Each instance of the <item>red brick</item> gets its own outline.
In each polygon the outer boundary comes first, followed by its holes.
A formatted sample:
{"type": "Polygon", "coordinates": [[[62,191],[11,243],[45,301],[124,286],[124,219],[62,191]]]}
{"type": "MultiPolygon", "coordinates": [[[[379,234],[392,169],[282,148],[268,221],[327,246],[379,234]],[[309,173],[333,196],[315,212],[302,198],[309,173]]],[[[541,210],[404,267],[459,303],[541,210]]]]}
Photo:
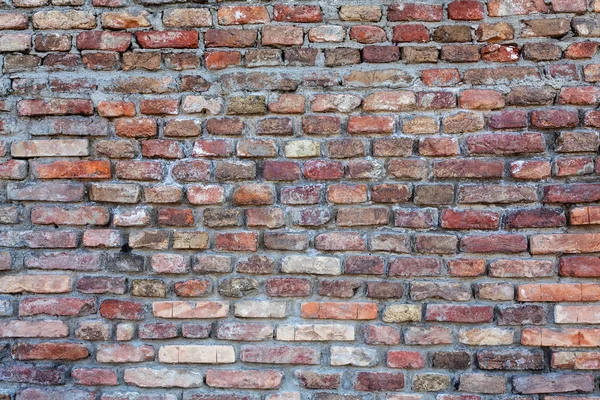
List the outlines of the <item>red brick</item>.
{"type": "Polygon", "coordinates": [[[389,162],[388,167],[388,174],[396,178],[414,180],[424,179],[428,174],[430,169],[426,160],[422,159],[396,159],[389,162]]]}
{"type": "Polygon", "coordinates": [[[448,17],[453,20],[482,20],[484,17],[484,6],[481,2],[474,0],[456,0],[448,4],[448,17]]]}
{"type": "Polygon", "coordinates": [[[461,241],[461,249],[466,252],[473,253],[519,253],[527,250],[527,237],[517,234],[497,234],[499,235],[481,236],[470,236],[464,237],[461,241]]]}
{"type": "Polygon", "coordinates": [[[543,135],[539,133],[509,134],[493,133],[495,134],[470,135],[467,139],[467,147],[470,154],[504,155],[509,154],[534,153],[541,153],[545,151],[545,141],[543,135]]]}
{"type": "Polygon", "coordinates": [[[430,69],[421,71],[421,78],[424,84],[431,86],[453,86],[458,84],[461,80],[460,74],[457,69],[430,69]]]}
{"type": "Polygon", "coordinates": [[[269,22],[270,18],[265,6],[223,6],[218,9],[217,19],[220,25],[226,25],[260,24],[269,22]]]}
{"type": "Polygon", "coordinates": [[[119,101],[100,101],[97,106],[98,112],[100,116],[107,117],[133,117],[135,114],[135,104],[131,102],[119,101]]]}
{"type": "Polygon", "coordinates": [[[400,208],[395,210],[394,219],[395,217],[395,226],[404,228],[421,229],[436,227],[438,218],[437,214],[437,210],[431,209],[404,209],[400,208]]]}
{"type": "Polygon", "coordinates": [[[256,184],[241,185],[233,194],[233,203],[236,205],[266,205],[273,204],[274,199],[274,195],[271,187],[266,185],[256,184]]]}
{"type": "Polygon", "coordinates": [[[387,366],[391,368],[414,369],[419,369],[425,367],[425,360],[423,356],[418,352],[412,351],[390,350],[387,354],[387,366]]]}
{"type": "Polygon", "coordinates": [[[570,256],[560,258],[559,273],[562,276],[587,277],[596,277],[600,276],[600,258],[595,256],[570,256]]]}
{"type": "Polygon", "coordinates": [[[489,62],[515,62],[519,60],[519,51],[518,47],[514,45],[510,45],[490,44],[491,45],[484,46],[481,50],[481,57],[484,61],[489,62]]]}
{"type": "Polygon", "coordinates": [[[483,275],[486,273],[485,260],[481,259],[457,259],[448,261],[447,267],[450,275],[452,276],[467,277],[471,277],[483,275]]]}
{"type": "Polygon", "coordinates": [[[240,48],[247,47],[251,47],[255,44],[257,37],[257,31],[249,29],[240,30],[224,29],[209,29],[204,35],[204,40],[206,47],[210,48],[223,47],[240,48]]]}
{"type": "Polygon", "coordinates": [[[247,225],[250,227],[259,227],[271,229],[279,228],[285,225],[284,218],[284,214],[282,210],[278,208],[255,208],[251,209],[248,209],[246,213],[247,215],[247,225]]]}
{"type": "Polygon", "coordinates": [[[28,298],[19,303],[19,315],[22,316],[43,315],[62,316],[81,316],[95,313],[96,309],[95,302],[91,299],[65,298],[60,299],[28,298]]]}
{"type": "Polygon", "coordinates": [[[275,4],[273,8],[273,16],[275,21],[282,22],[311,23],[322,22],[322,15],[321,8],[317,5],[295,5],[275,4]]]}
{"type": "Polygon", "coordinates": [[[328,187],[327,197],[329,202],[337,204],[346,204],[366,202],[367,198],[367,185],[353,185],[337,184],[333,184],[328,187]]]}
{"type": "Polygon", "coordinates": [[[118,161],[115,166],[116,176],[121,179],[146,181],[144,180],[161,180],[163,176],[162,164],[158,161],[118,161]]]}
{"type": "Polygon", "coordinates": [[[394,116],[350,116],[348,123],[348,133],[361,135],[378,134],[389,134],[394,132],[394,116]]]}
{"type": "Polygon", "coordinates": [[[491,110],[501,108],[505,105],[503,97],[499,92],[492,90],[469,89],[461,92],[459,99],[459,104],[461,108],[477,110],[491,110]]]}
{"type": "Polygon", "coordinates": [[[90,368],[74,368],[71,372],[71,376],[77,384],[88,386],[114,386],[118,385],[118,380],[116,372],[108,369],[90,368]]]}
{"type": "Polygon", "coordinates": [[[516,129],[523,128],[527,127],[528,123],[527,112],[520,110],[510,110],[506,111],[503,111],[490,115],[488,120],[488,124],[491,129],[516,129]]]}
{"type": "Polygon", "coordinates": [[[543,188],[543,201],[550,203],[579,203],[596,202],[600,197],[600,185],[592,183],[573,183],[575,184],[553,185],[548,185],[543,188]]]}
{"type": "Polygon", "coordinates": [[[441,212],[441,227],[448,229],[468,229],[491,230],[495,230],[499,228],[500,220],[500,216],[498,213],[489,211],[466,210],[448,209],[441,212]]]}
{"type": "Polygon", "coordinates": [[[555,64],[548,66],[548,73],[551,77],[556,78],[566,78],[571,79],[575,81],[580,80],[580,76],[578,70],[574,64],[555,64]]]}
{"type": "Polygon", "coordinates": [[[28,170],[28,165],[26,161],[18,160],[7,160],[9,161],[0,162],[0,178],[8,180],[21,180],[26,178],[28,170]]]}
{"type": "Polygon", "coordinates": [[[177,180],[185,182],[191,182],[208,181],[210,173],[210,162],[203,160],[193,160],[191,161],[185,161],[179,162],[173,166],[172,173],[173,177],[177,180]]]}
{"type": "Polygon", "coordinates": [[[146,99],[141,101],[140,106],[140,113],[148,115],[177,115],[178,113],[179,101],[174,99],[146,99]]]}
{"type": "Polygon", "coordinates": [[[404,3],[400,4],[396,4],[388,6],[388,21],[411,21],[413,20],[420,21],[434,22],[442,20],[443,13],[441,5],[434,5],[414,3],[404,3]]]}
{"type": "Polygon", "coordinates": [[[516,161],[511,163],[510,166],[511,175],[515,178],[518,179],[537,180],[549,177],[551,173],[551,166],[549,161],[541,160],[527,160],[525,161],[516,161]]]}
{"type": "Polygon", "coordinates": [[[296,377],[299,381],[301,386],[308,389],[337,389],[341,384],[341,373],[320,373],[312,371],[296,371],[295,374],[296,377]]]}
{"type": "Polygon", "coordinates": [[[354,384],[354,389],[361,391],[392,392],[401,391],[404,387],[404,377],[403,373],[381,372],[358,372],[354,384]]]}
{"type": "Polygon", "coordinates": [[[371,188],[371,200],[375,203],[390,203],[407,202],[410,198],[410,190],[408,186],[400,184],[382,184],[380,185],[376,185],[371,188]]]}
{"type": "Polygon", "coordinates": [[[151,158],[153,157],[169,159],[176,159],[183,158],[184,154],[183,150],[180,145],[179,142],[170,140],[146,140],[142,142],[142,156],[151,158]]]}
{"type": "Polygon", "coordinates": [[[559,94],[558,100],[558,104],[581,105],[596,105],[600,98],[600,92],[597,88],[590,86],[585,87],[566,87],[562,88],[559,94]]]}
{"type": "Polygon", "coordinates": [[[531,112],[531,125],[535,128],[544,129],[571,128],[577,126],[579,122],[579,117],[577,111],[562,109],[554,109],[550,110],[535,110],[531,112]]]}
{"type": "MultiPolygon", "coordinates": [[[[7,365],[0,367],[0,376],[2,377],[2,381],[7,382],[31,384],[52,385],[60,385],[65,383],[65,372],[64,368],[35,367],[30,365],[7,365]]],[[[32,395],[37,396],[35,392],[32,395]]],[[[33,389],[25,389],[28,390],[35,390],[33,389]]]]}
{"type": "Polygon", "coordinates": [[[111,175],[110,161],[89,161],[81,160],[79,161],[55,161],[48,164],[44,164],[33,162],[31,166],[32,172],[38,177],[42,179],[109,179],[111,175]]]}
{"type": "Polygon", "coordinates": [[[320,195],[321,190],[320,186],[295,186],[290,187],[285,187],[281,189],[281,200],[282,204],[298,205],[307,204],[314,204],[318,203],[320,195]]]}
{"type": "Polygon", "coordinates": [[[37,344],[19,343],[12,347],[12,355],[14,359],[19,360],[68,360],[72,361],[87,358],[89,355],[88,349],[84,345],[71,343],[41,343],[37,344]]]}
{"type": "Polygon", "coordinates": [[[243,362],[254,363],[283,364],[302,365],[314,365],[319,364],[321,355],[317,349],[306,347],[278,346],[279,347],[263,346],[245,346],[241,349],[240,358],[243,362]]]}
{"type": "Polygon", "coordinates": [[[212,370],[210,369],[206,371],[206,383],[209,387],[220,388],[245,389],[276,389],[280,387],[282,378],[282,374],[275,370],[212,370]]]}
{"type": "Polygon", "coordinates": [[[136,32],[136,38],[142,48],[156,49],[167,48],[198,48],[198,33],[195,31],[174,31],[152,31],[136,32]]]}
{"type": "Polygon", "coordinates": [[[493,306],[477,305],[455,305],[433,304],[428,304],[426,312],[426,320],[429,321],[450,322],[467,323],[478,323],[491,322],[493,319],[493,306]]]}
{"type": "Polygon", "coordinates": [[[283,233],[264,233],[264,240],[265,248],[275,250],[306,250],[308,247],[308,238],[305,234],[283,233]]]}
{"type": "Polygon", "coordinates": [[[442,268],[442,264],[440,260],[433,258],[415,258],[408,257],[404,258],[397,258],[391,261],[388,272],[389,276],[437,276],[441,274],[442,268]]]}
{"type": "Polygon", "coordinates": [[[272,278],[267,281],[266,288],[267,295],[274,297],[304,297],[309,296],[312,292],[310,280],[301,278],[272,278]]]}
{"type": "Polygon", "coordinates": [[[231,66],[236,66],[241,65],[242,57],[240,52],[236,51],[210,51],[205,53],[205,64],[208,69],[217,70],[224,69],[231,66]]]}
{"type": "Polygon", "coordinates": [[[587,59],[592,58],[595,54],[598,48],[598,43],[592,42],[581,42],[577,43],[574,43],[568,46],[564,54],[564,58],[573,59],[587,59]]]}
{"type": "Polygon", "coordinates": [[[305,133],[309,134],[313,134],[330,135],[339,133],[341,123],[339,117],[327,116],[304,116],[302,119],[302,128],[305,133]]]}
{"type": "Polygon", "coordinates": [[[424,138],[420,140],[419,145],[419,154],[425,156],[442,157],[453,156],[457,156],[460,150],[456,139],[447,137],[433,137],[429,138],[424,138]]]}
{"type": "Polygon", "coordinates": [[[558,208],[536,208],[534,209],[523,209],[511,211],[506,214],[505,221],[507,227],[512,229],[517,228],[536,228],[559,227],[566,225],[566,219],[563,210],[558,208]]]}
{"type": "Polygon", "coordinates": [[[301,173],[300,167],[298,163],[287,161],[265,161],[263,165],[263,175],[266,180],[281,181],[294,181],[300,179],[301,173]]]}
{"type": "Polygon", "coordinates": [[[103,300],[100,305],[100,313],[102,317],[109,319],[141,320],[144,316],[144,307],[142,303],[124,300],[103,300]]]}
{"type": "Polygon", "coordinates": [[[43,116],[78,115],[91,115],[93,112],[93,107],[90,100],[80,99],[66,99],[55,98],[46,100],[42,99],[26,100],[22,100],[17,103],[17,110],[19,115],[28,116],[43,116]]]}
{"type": "MultiPolygon", "coordinates": [[[[367,25],[363,25],[359,26],[352,26],[350,29],[350,39],[355,40],[360,43],[367,44],[371,44],[383,42],[387,41],[387,36],[385,31],[379,27],[367,25]]],[[[398,40],[394,39],[394,41],[401,41],[403,40],[398,40]]]]}
{"type": "Polygon", "coordinates": [[[148,118],[130,119],[121,118],[115,121],[115,130],[117,135],[125,137],[136,138],[153,137],[157,135],[157,129],[156,120],[148,118]]]}
{"type": "Polygon", "coordinates": [[[225,201],[225,196],[223,187],[212,185],[204,185],[202,186],[192,186],[188,187],[187,194],[188,201],[192,204],[200,205],[219,204],[225,201]]]}
{"type": "Polygon", "coordinates": [[[265,26],[262,30],[262,44],[265,46],[298,46],[302,45],[304,39],[303,34],[303,30],[301,27],[289,26],[265,26]]]}
{"type": "Polygon", "coordinates": [[[434,174],[437,178],[502,178],[504,171],[504,161],[464,159],[453,159],[455,160],[439,161],[435,162],[433,170],[434,174]]]}
{"type": "Polygon", "coordinates": [[[400,340],[400,332],[396,328],[389,326],[368,325],[364,327],[363,333],[365,338],[365,343],[373,345],[395,345],[399,344],[400,340]]]}
{"type": "Polygon", "coordinates": [[[216,238],[216,249],[222,251],[250,251],[252,252],[257,251],[258,245],[258,237],[256,233],[252,232],[240,232],[236,233],[217,233],[216,238]]]}
{"type": "Polygon", "coordinates": [[[276,101],[270,101],[268,105],[269,111],[274,113],[293,114],[300,114],[304,113],[305,107],[305,100],[304,96],[295,94],[281,94],[276,101]]]}
{"type": "Polygon", "coordinates": [[[552,6],[554,13],[575,13],[579,14],[581,13],[585,13],[587,9],[587,2],[584,0],[564,1],[566,0],[552,0],[552,6]]]}
{"type": "Polygon", "coordinates": [[[499,185],[490,183],[486,185],[462,185],[459,187],[458,202],[464,204],[479,204],[477,203],[490,204],[494,203],[503,204],[517,202],[533,202],[537,200],[537,193],[534,186],[528,185],[499,185]]]}
{"type": "Polygon", "coordinates": [[[174,285],[174,290],[177,296],[184,297],[199,297],[204,296],[210,294],[212,287],[211,281],[207,279],[198,279],[194,280],[190,280],[183,282],[179,282],[174,285]]]}
{"type": "Polygon", "coordinates": [[[363,48],[362,53],[362,58],[363,62],[374,63],[386,63],[395,62],[400,59],[400,51],[399,47],[395,46],[380,46],[368,45],[363,48]]]}
{"type": "Polygon", "coordinates": [[[363,250],[367,247],[364,240],[358,233],[348,232],[332,232],[330,233],[324,233],[315,237],[315,249],[327,251],[352,251],[363,250]]]}
{"type": "Polygon", "coordinates": [[[98,50],[123,52],[127,50],[131,44],[131,34],[124,32],[96,31],[90,31],[86,32],[82,32],[77,35],[76,43],[78,50],[98,50]]]}
{"type": "Polygon", "coordinates": [[[318,160],[309,160],[305,162],[303,172],[306,179],[313,180],[335,180],[340,179],[343,175],[343,165],[339,162],[334,161],[318,160]]]}
{"type": "Polygon", "coordinates": [[[162,208],[158,209],[158,224],[164,226],[194,226],[194,218],[193,213],[191,209],[162,208]]]}
{"type": "Polygon", "coordinates": [[[423,110],[436,110],[452,108],[456,107],[456,101],[454,93],[449,92],[445,91],[439,91],[435,92],[419,92],[417,100],[418,107],[423,110]]]}
{"type": "Polygon", "coordinates": [[[402,283],[374,282],[367,282],[367,297],[377,299],[398,299],[402,298],[404,293],[404,289],[402,283]]]}
{"type": "Polygon", "coordinates": [[[587,175],[592,174],[594,170],[594,166],[593,159],[588,157],[574,157],[570,158],[560,158],[555,160],[555,175],[560,177],[569,176],[587,175]]]}
{"type": "Polygon", "coordinates": [[[425,25],[419,24],[400,24],[393,27],[392,42],[416,42],[425,43],[429,41],[430,39],[429,31],[425,25]]]}
{"type": "Polygon", "coordinates": [[[480,60],[480,54],[478,45],[446,45],[442,47],[440,56],[441,60],[448,62],[456,62],[460,63],[471,62],[476,62],[480,60]]]}
{"type": "Polygon", "coordinates": [[[98,346],[96,357],[97,361],[101,363],[112,363],[135,362],[139,362],[150,361],[154,359],[154,348],[150,345],[137,346],[129,344],[102,344],[98,346]]]}

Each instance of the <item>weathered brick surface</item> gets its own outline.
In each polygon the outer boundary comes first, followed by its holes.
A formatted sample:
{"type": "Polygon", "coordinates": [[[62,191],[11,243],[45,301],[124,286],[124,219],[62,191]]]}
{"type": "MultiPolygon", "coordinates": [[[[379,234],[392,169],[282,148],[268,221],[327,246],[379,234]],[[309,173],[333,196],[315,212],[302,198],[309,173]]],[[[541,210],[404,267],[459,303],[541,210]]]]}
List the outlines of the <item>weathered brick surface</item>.
{"type": "Polygon", "coordinates": [[[0,12],[0,376],[0,400],[598,400],[600,361],[600,111],[599,0],[350,0],[328,1],[6,0],[0,12]]]}

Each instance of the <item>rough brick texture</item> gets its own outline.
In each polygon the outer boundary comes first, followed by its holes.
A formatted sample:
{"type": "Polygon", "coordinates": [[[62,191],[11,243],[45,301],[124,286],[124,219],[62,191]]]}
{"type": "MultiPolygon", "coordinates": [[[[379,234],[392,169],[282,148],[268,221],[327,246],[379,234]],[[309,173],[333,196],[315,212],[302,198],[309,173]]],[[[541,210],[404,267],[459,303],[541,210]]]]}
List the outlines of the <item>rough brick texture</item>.
{"type": "Polygon", "coordinates": [[[600,342],[600,110],[600,0],[231,1],[129,0],[5,0],[0,10],[0,400],[599,400],[600,342]]]}

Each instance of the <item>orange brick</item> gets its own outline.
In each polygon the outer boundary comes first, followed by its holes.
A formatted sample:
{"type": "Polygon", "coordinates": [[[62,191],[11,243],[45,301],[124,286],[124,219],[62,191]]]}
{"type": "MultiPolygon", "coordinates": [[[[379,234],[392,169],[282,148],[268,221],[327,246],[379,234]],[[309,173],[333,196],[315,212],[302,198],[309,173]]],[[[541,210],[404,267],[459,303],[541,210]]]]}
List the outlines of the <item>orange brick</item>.
{"type": "Polygon", "coordinates": [[[353,303],[317,302],[308,302],[301,305],[301,316],[304,318],[331,319],[344,320],[369,320],[377,318],[378,307],[376,303],[353,303]]]}
{"type": "Polygon", "coordinates": [[[587,206],[585,207],[576,207],[571,209],[570,214],[570,221],[571,225],[595,225],[600,224],[600,206],[587,206]]]}
{"type": "Polygon", "coordinates": [[[561,347],[596,347],[600,346],[600,329],[579,329],[575,328],[560,330],[556,330],[545,328],[524,328],[521,337],[521,344],[528,346],[561,347]]]}
{"type": "Polygon", "coordinates": [[[41,179],[107,179],[111,177],[111,171],[110,162],[106,160],[79,160],[75,161],[55,161],[47,164],[43,164],[38,162],[32,162],[31,166],[34,173],[41,179]]]}
{"type": "Polygon", "coordinates": [[[545,234],[533,235],[530,240],[531,244],[531,254],[546,254],[565,253],[572,254],[583,253],[600,252],[600,233],[572,233],[570,234],[545,234]]]}
{"type": "Polygon", "coordinates": [[[554,284],[550,283],[548,284],[529,284],[519,285],[518,290],[518,300],[528,302],[557,302],[566,301],[570,302],[587,301],[600,301],[600,284],[576,283],[554,284]]]}

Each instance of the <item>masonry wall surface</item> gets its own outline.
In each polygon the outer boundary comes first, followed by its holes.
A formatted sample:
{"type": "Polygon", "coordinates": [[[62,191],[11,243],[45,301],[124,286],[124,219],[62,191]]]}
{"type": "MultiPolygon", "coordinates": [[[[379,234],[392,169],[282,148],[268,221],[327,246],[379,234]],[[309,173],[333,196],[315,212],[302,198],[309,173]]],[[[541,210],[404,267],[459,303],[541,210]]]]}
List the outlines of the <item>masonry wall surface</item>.
{"type": "Polygon", "coordinates": [[[0,400],[600,400],[600,164],[599,151],[600,103],[600,0],[446,0],[413,2],[372,0],[216,2],[163,0],[4,0],[0,11],[0,400]]]}

